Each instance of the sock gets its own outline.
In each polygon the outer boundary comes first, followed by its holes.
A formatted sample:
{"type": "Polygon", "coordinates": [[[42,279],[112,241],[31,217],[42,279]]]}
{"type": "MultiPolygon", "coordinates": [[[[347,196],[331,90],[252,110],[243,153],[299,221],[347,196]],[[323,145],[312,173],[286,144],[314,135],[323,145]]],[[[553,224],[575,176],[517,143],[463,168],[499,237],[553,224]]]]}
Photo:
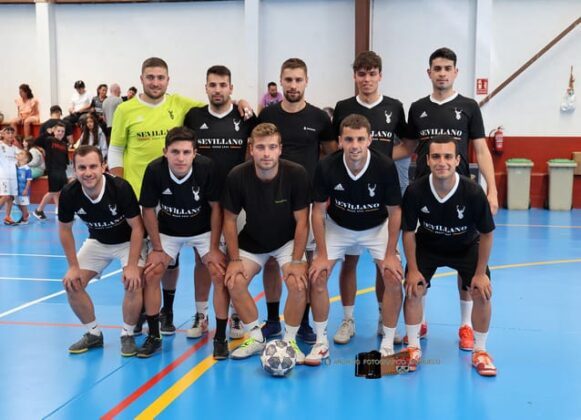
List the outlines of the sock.
{"type": "MultiPolygon", "coordinates": [[[[344,320],[353,319],[354,306],[343,306],[344,316],[344,320]]],[[[381,315],[381,312],[380,313],[381,315]]]]}
{"type": "Polygon", "coordinates": [[[220,319],[216,317],[216,329],[214,337],[215,340],[224,341],[226,338],[226,330],[228,319],[220,319]]]}
{"type": "Polygon", "coordinates": [[[100,328],[99,328],[96,320],[95,320],[91,322],[83,325],[87,328],[87,330],[88,332],[93,335],[97,336],[101,335],[101,331],[100,328]]]}
{"type": "Polygon", "coordinates": [[[420,343],[420,336],[421,322],[420,324],[412,325],[406,324],[406,331],[408,338],[408,347],[410,347],[421,348],[420,343]]]}
{"type": "Polygon", "coordinates": [[[470,301],[460,300],[461,318],[460,326],[461,325],[467,325],[471,327],[472,327],[472,323],[471,320],[473,305],[473,301],[470,301]]]}
{"type": "Polygon", "coordinates": [[[301,323],[303,325],[307,325],[309,324],[309,320],[310,304],[308,303],[307,302],[301,323]]]}
{"type": "Polygon", "coordinates": [[[385,348],[393,349],[394,343],[395,331],[396,333],[396,328],[391,328],[384,325],[383,326],[383,331],[384,333],[383,338],[381,344],[382,347],[385,348]]]}
{"type": "Polygon", "coordinates": [[[173,312],[173,304],[176,290],[175,289],[173,290],[163,289],[163,306],[161,310],[163,312],[173,312]]]}
{"type": "Polygon", "coordinates": [[[292,340],[296,340],[296,336],[299,328],[299,326],[291,326],[287,324],[286,323],[285,330],[284,341],[288,342],[292,340]]]}
{"type": "Polygon", "coordinates": [[[486,351],[486,344],[488,332],[486,332],[482,333],[482,332],[473,331],[474,335],[474,352],[479,351],[486,351]]]}
{"type": "Polygon", "coordinates": [[[422,315],[422,319],[421,323],[424,324],[426,324],[425,316],[426,312],[426,295],[422,296],[422,309],[423,307],[422,315]]]}
{"type": "Polygon", "coordinates": [[[199,313],[200,313],[204,315],[204,319],[205,317],[207,320],[208,314],[208,301],[197,301],[195,302],[196,312],[199,313]]]}
{"type": "Polygon", "coordinates": [[[267,320],[270,321],[279,322],[280,320],[279,312],[280,310],[280,302],[278,301],[276,302],[267,302],[267,320]]]}
{"type": "Polygon", "coordinates": [[[133,336],[134,334],[135,325],[130,325],[124,322],[123,325],[121,332],[121,336],[133,336]]]}
{"type": "Polygon", "coordinates": [[[152,315],[146,315],[146,318],[149,329],[149,336],[152,336],[160,338],[159,319],[159,312],[158,314],[152,315]]]}
{"type": "Polygon", "coordinates": [[[327,334],[327,328],[328,320],[327,320],[320,322],[314,321],[314,325],[316,334],[316,342],[319,343],[325,343],[328,341],[327,334]]]}
{"type": "Polygon", "coordinates": [[[263,342],[265,341],[262,332],[261,328],[260,328],[258,319],[256,319],[256,320],[249,323],[248,325],[250,332],[250,337],[255,339],[256,341],[263,342]]]}

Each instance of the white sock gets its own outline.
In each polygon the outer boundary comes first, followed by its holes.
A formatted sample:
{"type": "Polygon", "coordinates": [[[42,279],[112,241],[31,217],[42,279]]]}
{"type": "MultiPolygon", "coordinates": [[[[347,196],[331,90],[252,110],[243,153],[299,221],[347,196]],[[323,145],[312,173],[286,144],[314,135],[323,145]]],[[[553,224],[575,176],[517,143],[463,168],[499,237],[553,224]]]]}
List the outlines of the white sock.
{"type": "Polygon", "coordinates": [[[316,342],[319,343],[324,343],[328,342],[327,333],[327,328],[328,320],[327,320],[320,322],[314,321],[314,327],[316,334],[316,342]]]}
{"type": "Polygon", "coordinates": [[[132,336],[134,335],[134,331],[135,325],[130,325],[126,323],[123,323],[123,326],[121,332],[121,336],[132,336]]]}
{"type": "Polygon", "coordinates": [[[472,327],[472,324],[471,320],[473,307],[473,301],[470,301],[460,300],[461,318],[460,326],[461,325],[467,325],[471,327],[472,327]]]}
{"type": "Polygon", "coordinates": [[[422,319],[421,323],[424,324],[426,324],[425,316],[426,310],[426,295],[422,296],[422,302],[421,302],[423,310],[422,313],[422,319]]]}
{"type": "Polygon", "coordinates": [[[383,338],[381,342],[381,348],[392,349],[393,349],[394,343],[394,339],[396,331],[396,328],[391,328],[384,325],[383,326],[383,331],[384,333],[383,338]]]}
{"type": "Polygon", "coordinates": [[[344,319],[353,319],[354,306],[343,306],[344,315],[344,319]]]}
{"type": "Polygon", "coordinates": [[[474,350],[472,351],[486,351],[486,344],[488,332],[483,333],[481,332],[473,331],[474,335],[474,350]]]}
{"type": "Polygon", "coordinates": [[[207,320],[208,316],[208,302],[206,301],[197,301],[195,302],[196,312],[198,313],[202,313],[207,320]]]}
{"type": "Polygon", "coordinates": [[[264,338],[259,323],[258,318],[254,321],[250,322],[247,326],[249,330],[250,334],[250,337],[260,342],[264,342],[264,338]]]}
{"type": "Polygon", "coordinates": [[[421,322],[420,324],[412,325],[406,324],[406,333],[408,337],[408,346],[410,347],[421,348],[420,345],[420,338],[421,322]]]}
{"type": "Polygon", "coordinates": [[[284,341],[288,341],[287,342],[291,341],[296,340],[296,336],[299,328],[301,326],[291,326],[287,324],[285,326],[285,330],[284,341]]]}
{"type": "Polygon", "coordinates": [[[97,336],[101,335],[101,331],[100,328],[99,328],[96,320],[92,321],[92,322],[85,324],[84,325],[90,334],[97,336]]]}

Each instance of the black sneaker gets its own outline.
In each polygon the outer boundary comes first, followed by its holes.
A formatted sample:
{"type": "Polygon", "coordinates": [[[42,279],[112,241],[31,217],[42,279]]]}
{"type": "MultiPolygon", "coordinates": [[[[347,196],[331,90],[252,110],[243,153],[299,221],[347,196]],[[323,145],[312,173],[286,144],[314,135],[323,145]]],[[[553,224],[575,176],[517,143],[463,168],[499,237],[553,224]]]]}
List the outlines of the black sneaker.
{"type": "Polygon", "coordinates": [[[146,339],[142,346],[137,350],[137,357],[142,358],[149,358],[157,352],[161,350],[162,345],[162,341],[160,337],[156,337],[149,335],[146,339]]]}
{"type": "Polygon", "coordinates": [[[97,336],[88,332],[84,334],[80,340],[73,344],[68,349],[69,353],[76,354],[87,352],[89,349],[103,347],[103,335],[101,332],[99,336],[97,336]]]}
{"type": "Polygon", "coordinates": [[[33,214],[37,219],[42,220],[47,220],[47,217],[44,211],[40,211],[37,209],[33,211],[33,214]]]}
{"type": "Polygon", "coordinates": [[[315,344],[316,342],[316,334],[308,323],[301,323],[301,324],[297,333],[297,337],[307,344],[315,344]]]}
{"type": "Polygon", "coordinates": [[[134,329],[134,336],[138,336],[142,335],[143,331],[143,324],[144,324],[146,320],[146,316],[145,313],[142,312],[140,315],[136,325],[134,329]]]}
{"type": "Polygon", "coordinates": [[[127,335],[125,336],[121,336],[120,341],[121,339],[121,355],[125,357],[131,357],[136,355],[137,353],[137,347],[135,341],[134,336],[131,336],[127,335]]]}
{"type": "Polygon", "coordinates": [[[213,358],[216,360],[223,360],[228,358],[229,356],[229,351],[228,342],[226,339],[222,340],[214,338],[213,343],[213,358]]]}
{"type": "Polygon", "coordinates": [[[173,312],[167,312],[161,311],[159,316],[160,324],[160,333],[163,335],[174,335],[176,331],[176,327],[173,324],[173,312]]]}
{"type": "Polygon", "coordinates": [[[273,321],[267,320],[263,325],[261,328],[264,339],[267,340],[270,338],[277,336],[281,336],[282,335],[282,331],[281,322],[279,321],[273,321]]]}

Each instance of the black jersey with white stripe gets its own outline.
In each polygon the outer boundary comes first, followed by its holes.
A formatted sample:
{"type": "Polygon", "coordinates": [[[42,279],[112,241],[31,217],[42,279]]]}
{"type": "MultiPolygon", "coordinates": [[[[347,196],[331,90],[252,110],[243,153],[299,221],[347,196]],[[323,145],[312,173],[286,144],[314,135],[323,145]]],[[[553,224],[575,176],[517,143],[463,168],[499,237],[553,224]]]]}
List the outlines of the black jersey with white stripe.
{"type": "Polygon", "coordinates": [[[446,197],[441,198],[434,189],[431,175],[419,178],[408,187],[404,195],[402,210],[402,230],[407,231],[414,231],[419,224],[416,234],[416,245],[428,248],[438,253],[447,252],[461,252],[478,240],[479,232],[488,233],[494,230],[495,226],[486,195],[480,186],[466,177],[456,174],[456,181],[455,185],[446,197]]]}
{"type": "Polygon", "coordinates": [[[390,159],[373,150],[369,150],[366,166],[356,176],[349,170],[344,162],[343,151],[339,150],[320,161],[317,167],[314,183],[314,202],[324,202],[330,199],[328,214],[338,225],[348,229],[359,231],[375,227],[383,223],[388,218],[387,206],[395,206],[401,204],[401,195],[398,176],[394,162],[390,159]]]}
{"type": "Polygon", "coordinates": [[[190,172],[182,178],[178,178],[170,171],[167,159],[163,156],[153,161],[147,166],[144,176],[141,192],[140,203],[143,207],[152,208],[159,206],[158,216],[159,232],[170,236],[187,237],[201,234],[211,230],[211,210],[209,202],[219,202],[220,194],[213,162],[207,157],[200,155],[196,155],[190,172]]]}
{"type": "Polygon", "coordinates": [[[69,223],[74,220],[75,214],[87,225],[89,232],[89,237],[105,244],[118,244],[130,241],[131,233],[131,228],[126,220],[140,215],[140,209],[133,189],[126,180],[107,174],[103,174],[103,190],[99,196],[93,200],[84,193],[81,183],[77,180],[68,184],[63,188],[59,198],[59,205],[58,220],[63,223],[69,223]]]}
{"type": "Polygon", "coordinates": [[[408,122],[412,138],[420,140],[416,151],[417,157],[416,178],[430,173],[426,159],[428,152],[428,144],[431,137],[446,135],[455,138],[458,142],[458,149],[461,159],[457,170],[461,175],[469,176],[468,142],[472,140],[485,137],[483,121],[479,106],[473,99],[467,98],[459,94],[455,95],[441,102],[435,102],[430,95],[413,103],[409,109],[408,122]]]}

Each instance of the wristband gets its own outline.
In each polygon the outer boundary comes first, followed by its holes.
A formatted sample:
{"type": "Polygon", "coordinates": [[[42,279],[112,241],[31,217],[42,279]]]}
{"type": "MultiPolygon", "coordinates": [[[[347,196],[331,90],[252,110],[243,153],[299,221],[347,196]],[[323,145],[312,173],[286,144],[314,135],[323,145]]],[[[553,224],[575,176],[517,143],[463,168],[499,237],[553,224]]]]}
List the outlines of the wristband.
{"type": "Polygon", "coordinates": [[[152,252],[159,252],[163,253],[165,251],[162,249],[152,249],[152,252]]]}
{"type": "Polygon", "coordinates": [[[234,258],[229,260],[231,261],[229,262],[242,262],[242,259],[240,258],[234,258]]]}
{"type": "Polygon", "coordinates": [[[289,263],[292,264],[302,264],[306,261],[302,260],[293,260],[289,263]]]}

